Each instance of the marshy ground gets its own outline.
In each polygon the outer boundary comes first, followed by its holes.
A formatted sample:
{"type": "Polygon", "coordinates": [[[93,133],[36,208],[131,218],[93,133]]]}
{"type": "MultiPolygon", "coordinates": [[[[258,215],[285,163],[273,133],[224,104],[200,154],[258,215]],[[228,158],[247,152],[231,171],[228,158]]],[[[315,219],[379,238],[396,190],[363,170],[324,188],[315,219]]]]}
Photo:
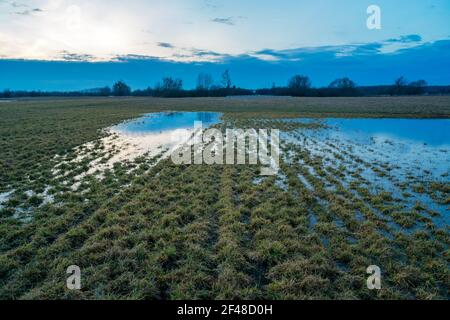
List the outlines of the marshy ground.
{"type": "Polygon", "coordinates": [[[28,99],[0,104],[0,299],[54,299],[63,298],[113,299],[448,299],[450,284],[449,261],[450,151],[448,147],[418,146],[406,152],[400,142],[390,139],[378,139],[365,143],[325,134],[333,130],[324,118],[450,118],[450,97],[410,97],[398,98],[378,97],[373,98],[155,99],[150,98],[28,99]],[[147,113],[162,111],[212,111],[224,114],[218,128],[276,128],[281,130],[281,170],[276,177],[260,177],[258,165],[175,165],[164,156],[165,148],[114,161],[126,145],[121,138],[104,129],[147,113]],[[82,291],[71,291],[66,288],[66,267],[77,264],[82,269],[82,291]],[[382,289],[371,291],[366,286],[366,267],[377,264],[382,270],[382,289]],[[307,121],[292,120],[306,117],[307,121]]]}

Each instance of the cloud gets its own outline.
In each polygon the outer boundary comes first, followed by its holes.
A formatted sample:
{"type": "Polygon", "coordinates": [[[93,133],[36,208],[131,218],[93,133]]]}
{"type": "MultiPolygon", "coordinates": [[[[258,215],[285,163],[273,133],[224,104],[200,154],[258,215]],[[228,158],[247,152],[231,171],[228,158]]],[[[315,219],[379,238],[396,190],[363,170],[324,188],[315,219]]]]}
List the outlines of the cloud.
{"type": "Polygon", "coordinates": [[[223,54],[208,50],[198,49],[193,48],[191,49],[192,55],[200,57],[206,56],[223,57],[228,55],[223,54]]]}
{"type": "Polygon", "coordinates": [[[412,34],[412,35],[401,36],[397,38],[388,39],[387,42],[396,43],[407,43],[418,42],[422,41],[422,37],[421,36],[416,34],[412,34]]]}
{"type": "Polygon", "coordinates": [[[35,9],[21,11],[19,12],[14,12],[14,14],[21,15],[30,15],[34,13],[44,12],[43,11],[43,10],[39,8],[33,8],[35,9]]]}
{"type": "Polygon", "coordinates": [[[339,58],[353,56],[364,56],[381,54],[394,53],[404,49],[411,48],[420,45],[422,42],[422,37],[419,35],[407,35],[382,41],[363,44],[354,44],[330,46],[308,47],[282,50],[264,49],[250,54],[256,57],[262,57],[263,60],[284,61],[299,61],[306,58],[320,55],[327,56],[331,56],[339,58]]]}
{"type": "Polygon", "coordinates": [[[10,5],[15,8],[26,7],[28,7],[28,5],[20,2],[12,1],[14,2],[10,2],[10,5]]]}
{"type": "MultiPolygon", "coordinates": [[[[193,48],[177,47],[171,44],[162,43],[164,47],[169,47],[177,50],[170,56],[163,58],[149,57],[152,59],[159,59],[162,61],[174,61],[186,63],[227,63],[231,61],[258,61],[275,64],[294,63],[298,63],[302,62],[309,63],[316,61],[324,62],[322,61],[345,61],[349,58],[362,59],[368,59],[368,61],[374,57],[392,54],[398,54],[425,44],[417,41],[423,39],[418,35],[410,35],[406,36],[401,36],[395,39],[384,40],[384,41],[361,44],[354,44],[330,46],[305,47],[279,50],[268,48],[256,51],[233,55],[205,49],[193,48]]],[[[130,58],[134,60],[133,55],[128,55],[125,59],[130,58]]]]}
{"type": "Polygon", "coordinates": [[[342,45],[338,46],[328,46],[310,47],[291,49],[282,50],[264,49],[250,54],[256,57],[262,57],[262,60],[283,61],[300,61],[304,59],[319,56],[337,57],[337,58],[350,56],[365,55],[378,54],[383,46],[381,43],[370,43],[368,44],[342,45]]]}
{"type": "Polygon", "coordinates": [[[210,20],[213,22],[223,24],[231,26],[234,26],[235,24],[234,18],[233,17],[230,17],[226,18],[215,18],[210,20]]]}
{"type": "Polygon", "coordinates": [[[179,47],[174,45],[170,43],[163,42],[159,42],[158,45],[160,47],[173,49],[171,55],[161,59],[181,61],[189,62],[198,61],[196,62],[204,61],[202,62],[208,61],[212,62],[213,61],[219,61],[229,56],[229,55],[210,50],[203,49],[199,48],[185,47],[179,47]]]}
{"type": "MultiPolygon", "coordinates": [[[[177,47],[171,43],[165,42],[159,42],[156,44],[160,47],[170,49],[174,49],[175,52],[169,57],[166,57],[169,59],[190,61],[194,60],[203,61],[209,61],[218,60],[223,58],[228,55],[209,50],[195,48],[177,47]]],[[[153,58],[155,57],[150,57],[153,58]]]]}
{"type": "Polygon", "coordinates": [[[129,54],[127,55],[117,55],[113,60],[116,62],[127,62],[131,61],[148,60],[161,60],[161,58],[153,56],[145,55],[129,54]]]}
{"type": "Polygon", "coordinates": [[[28,5],[24,3],[16,1],[4,0],[0,0],[0,4],[3,3],[10,6],[15,8],[28,7],[28,5]]]}
{"type": "MultiPolygon", "coordinates": [[[[335,54],[343,50],[343,46],[332,46],[286,50],[279,51],[270,49],[261,50],[260,54],[271,54],[284,57],[275,61],[264,60],[249,54],[234,56],[225,56],[218,62],[176,61],[146,56],[131,55],[119,56],[112,61],[91,62],[79,61],[87,55],[77,55],[66,52],[68,56],[78,61],[75,69],[72,61],[0,60],[0,88],[36,90],[76,90],[110,85],[118,79],[123,79],[135,89],[144,88],[154,84],[164,76],[171,76],[183,79],[187,88],[196,86],[195,80],[199,72],[209,73],[217,80],[225,69],[229,69],[234,83],[238,86],[253,88],[270,87],[274,82],[278,85],[284,85],[293,74],[305,74],[311,77],[314,86],[327,85],[338,77],[347,76],[360,85],[391,84],[396,77],[403,75],[409,79],[425,79],[429,83],[435,85],[450,84],[450,39],[448,39],[401,49],[394,54],[377,52],[378,44],[361,45],[357,54],[339,57],[335,54]]],[[[191,49],[186,58],[190,58],[197,49],[191,49]]],[[[197,54],[204,54],[200,49],[197,54]]]]}
{"type": "Polygon", "coordinates": [[[73,53],[66,51],[61,51],[60,55],[59,56],[61,60],[68,61],[77,62],[75,61],[82,62],[86,62],[91,61],[96,58],[95,57],[91,55],[87,54],[83,54],[73,53]]]}
{"type": "Polygon", "coordinates": [[[15,1],[4,0],[0,0],[0,3],[3,3],[17,10],[21,8],[23,8],[23,10],[21,11],[10,12],[11,14],[22,15],[24,16],[29,15],[35,13],[42,12],[43,10],[39,8],[28,9],[24,9],[30,7],[29,5],[23,2],[15,1]]]}
{"type": "Polygon", "coordinates": [[[216,0],[204,0],[203,3],[203,7],[207,9],[216,10],[222,7],[222,5],[216,0]]]}
{"type": "Polygon", "coordinates": [[[156,44],[160,47],[165,48],[175,48],[171,43],[165,42],[159,42],[156,44]]]}

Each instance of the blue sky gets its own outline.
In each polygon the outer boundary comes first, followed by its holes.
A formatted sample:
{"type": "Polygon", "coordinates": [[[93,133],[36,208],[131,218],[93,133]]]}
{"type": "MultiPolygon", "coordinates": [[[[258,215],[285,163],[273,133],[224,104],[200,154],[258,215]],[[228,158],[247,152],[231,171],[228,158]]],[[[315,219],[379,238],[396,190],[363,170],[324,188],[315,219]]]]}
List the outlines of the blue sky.
{"type": "Polygon", "coordinates": [[[275,1],[199,0],[129,1],[39,0],[0,0],[0,88],[56,90],[73,90],[108,85],[118,79],[123,79],[136,88],[151,86],[161,77],[171,75],[183,78],[186,87],[194,87],[196,74],[203,71],[210,72],[217,80],[224,69],[229,68],[235,84],[251,88],[286,83],[288,77],[296,73],[308,74],[316,86],[326,85],[336,77],[349,76],[362,85],[389,83],[397,76],[404,75],[410,79],[423,78],[432,84],[450,84],[449,50],[450,32],[450,0],[343,0],[281,0],[275,1]],[[381,8],[381,30],[370,30],[366,27],[367,7],[374,4],[381,8]]]}

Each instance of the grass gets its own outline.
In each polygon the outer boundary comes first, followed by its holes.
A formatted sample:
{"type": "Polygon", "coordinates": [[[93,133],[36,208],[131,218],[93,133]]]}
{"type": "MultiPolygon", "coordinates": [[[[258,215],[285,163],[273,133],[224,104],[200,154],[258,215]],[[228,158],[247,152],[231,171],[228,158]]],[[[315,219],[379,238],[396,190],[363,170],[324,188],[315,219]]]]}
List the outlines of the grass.
{"type": "MultiPolygon", "coordinates": [[[[275,127],[287,133],[301,138],[305,125],[284,122],[278,118],[303,116],[322,117],[450,117],[450,97],[405,97],[401,98],[353,98],[349,99],[277,98],[260,100],[246,99],[146,99],[135,98],[57,99],[27,99],[0,105],[0,193],[15,190],[0,212],[0,299],[370,299],[447,299],[450,286],[449,226],[436,224],[433,219],[445,213],[432,211],[420,202],[409,208],[407,198],[382,190],[373,190],[360,174],[364,168],[388,180],[390,168],[382,164],[368,163],[352,152],[331,144],[326,147],[336,155],[336,165],[325,165],[327,156],[314,155],[295,144],[282,144],[283,150],[290,156],[281,162],[281,176],[259,179],[258,166],[175,166],[168,159],[155,164],[158,158],[140,157],[134,163],[123,162],[106,171],[103,181],[87,176],[77,191],[70,188],[74,176],[85,171],[90,160],[97,157],[107,157],[97,140],[104,134],[101,129],[143,113],[165,110],[204,110],[224,112],[224,123],[217,127],[275,127]],[[65,161],[62,167],[71,174],[64,178],[54,178],[52,169],[63,157],[67,160],[75,159],[77,154],[74,148],[90,141],[96,141],[94,151],[79,162],[65,161]],[[367,291],[365,270],[372,263],[383,268],[382,291],[367,291]],[[82,269],[82,291],[69,291],[65,286],[66,268],[74,263],[82,269]],[[54,202],[45,203],[45,190],[54,197],[54,202]]],[[[423,183],[417,178],[414,184],[404,186],[403,193],[428,195],[437,201],[448,204],[449,194],[448,184],[440,182],[423,183]]],[[[319,122],[306,126],[312,130],[320,128],[319,122]]]]}

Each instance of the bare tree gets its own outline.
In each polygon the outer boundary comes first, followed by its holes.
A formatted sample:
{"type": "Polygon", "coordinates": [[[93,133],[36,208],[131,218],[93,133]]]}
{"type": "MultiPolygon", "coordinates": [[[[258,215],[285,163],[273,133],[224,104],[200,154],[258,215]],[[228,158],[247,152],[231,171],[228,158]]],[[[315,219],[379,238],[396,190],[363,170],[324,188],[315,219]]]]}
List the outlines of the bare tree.
{"type": "Polygon", "coordinates": [[[308,89],[311,87],[311,83],[309,77],[302,75],[294,75],[289,81],[288,85],[289,89],[296,90],[303,90],[308,89]]]}
{"type": "Polygon", "coordinates": [[[113,86],[113,94],[116,96],[129,96],[131,93],[131,89],[126,83],[122,81],[117,81],[113,86]]]}
{"type": "Polygon", "coordinates": [[[347,77],[343,77],[345,78],[341,78],[337,79],[330,83],[329,87],[331,88],[342,89],[353,89],[357,86],[356,85],[352,80],[347,77]]]}
{"type": "Polygon", "coordinates": [[[349,77],[345,77],[343,78],[339,78],[330,83],[329,88],[332,89],[329,93],[330,94],[340,96],[354,96],[358,94],[357,86],[356,86],[355,82],[348,78],[349,77]]]}
{"type": "Polygon", "coordinates": [[[393,90],[393,94],[400,95],[405,93],[408,82],[404,76],[402,76],[400,77],[394,81],[393,90]]]}
{"type": "Polygon", "coordinates": [[[409,90],[408,90],[410,94],[414,94],[419,95],[424,94],[425,90],[425,89],[428,85],[428,84],[425,80],[421,79],[421,80],[414,81],[410,83],[409,84],[409,90]]]}
{"type": "Polygon", "coordinates": [[[232,83],[230,74],[228,68],[222,75],[222,79],[221,83],[223,88],[227,88],[227,89],[231,88],[232,83]]]}
{"type": "Polygon", "coordinates": [[[156,86],[157,90],[164,91],[178,91],[182,89],[182,80],[180,79],[175,79],[170,77],[166,77],[162,79],[162,83],[158,83],[156,86]]]}
{"type": "Polygon", "coordinates": [[[212,76],[208,73],[200,73],[197,78],[197,90],[210,90],[213,84],[213,80],[212,76]]]}

